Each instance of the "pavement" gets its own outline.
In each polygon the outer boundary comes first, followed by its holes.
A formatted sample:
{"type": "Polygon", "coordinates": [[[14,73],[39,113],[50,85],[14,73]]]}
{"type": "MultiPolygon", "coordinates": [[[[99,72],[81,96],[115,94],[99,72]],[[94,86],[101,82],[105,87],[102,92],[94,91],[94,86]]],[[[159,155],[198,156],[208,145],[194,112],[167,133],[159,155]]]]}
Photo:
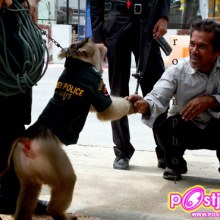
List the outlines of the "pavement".
{"type": "MultiPolygon", "coordinates": [[[[113,162],[115,158],[113,151],[113,144],[112,140],[111,127],[109,122],[101,122],[97,120],[94,113],[89,113],[85,126],[76,145],[70,145],[64,148],[72,163],[77,176],[77,180],[72,202],[67,212],[82,216],[88,216],[84,219],[123,220],[163,220],[206,219],[220,219],[220,175],[218,171],[219,163],[214,151],[204,150],[198,150],[186,151],[185,158],[188,164],[188,172],[183,177],[181,181],[174,182],[162,179],[163,169],[157,168],[157,161],[155,151],[155,145],[151,129],[144,125],[141,121],[140,115],[137,114],[129,116],[131,141],[136,150],[130,161],[130,170],[119,170],[113,169],[113,162]]],[[[46,75],[41,80],[38,85],[34,90],[33,115],[32,121],[34,122],[52,94],[57,79],[64,65],[49,65],[46,75]]],[[[42,199],[50,200],[50,192],[48,186],[43,186],[40,197],[42,199]]],[[[131,91],[134,91],[135,85],[135,80],[131,79],[131,91]]],[[[105,74],[103,78],[108,78],[105,74]]]]}
{"type": "MultiPolygon", "coordinates": [[[[192,155],[190,152],[185,155],[188,165],[188,173],[184,175],[181,181],[174,182],[163,179],[162,176],[163,170],[158,168],[155,152],[146,150],[136,150],[130,162],[130,170],[116,170],[112,167],[114,156],[112,148],[102,146],[76,145],[65,146],[65,150],[70,158],[76,173],[77,179],[73,199],[71,205],[67,211],[69,213],[80,216],[86,216],[83,218],[78,218],[78,220],[173,220],[196,219],[219,219],[219,217],[201,218],[202,217],[194,218],[190,215],[203,211],[203,214],[218,215],[218,210],[213,210],[212,207],[204,208],[202,207],[195,211],[190,212],[183,209],[182,205],[176,205],[176,209],[172,210],[169,208],[171,204],[168,198],[169,193],[182,195],[182,194],[192,188],[200,186],[205,189],[207,195],[210,191],[220,192],[220,175],[217,170],[218,166],[217,158],[213,156],[204,156],[192,155]]],[[[42,199],[49,200],[50,196],[50,192],[48,186],[43,186],[40,197],[42,199]]],[[[188,201],[195,202],[195,197],[192,196],[188,201]]],[[[0,216],[4,220],[9,220],[8,216],[0,216]]]]}
{"type": "MultiPolygon", "coordinates": [[[[114,154],[112,149],[107,147],[99,146],[69,145],[65,149],[71,160],[77,176],[77,180],[73,200],[70,207],[67,212],[90,217],[108,220],[170,220],[177,220],[192,219],[191,214],[203,211],[206,214],[211,211],[212,215],[217,215],[211,206],[204,210],[203,206],[198,210],[189,212],[180,205],[176,205],[176,209],[170,210],[171,203],[168,199],[168,194],[182,194],[192,188],[200,186],[205,189],[206,195],[211,191],[220,192],[220,175],[218,171],[218,161],[216,157],[212,156],[199,156],[188,153],[184,156],[188,164],[188,173],[184,175],[181,181],[174,182],[162,179],[163,169],[157,168],[157,161],[155,152],[144,150],[137,150],[130,161],[130,170],[119,170],[113,169],[114,154]]],[[[49,201],[49,192],[46,187],[42,192],[41,198],[49,201]]],[[[197,198],[196,194],[188,200],[195,203],[197,198]]],[[[196,219],[203,219],[201,218],[193,218],[196,219]]]]}

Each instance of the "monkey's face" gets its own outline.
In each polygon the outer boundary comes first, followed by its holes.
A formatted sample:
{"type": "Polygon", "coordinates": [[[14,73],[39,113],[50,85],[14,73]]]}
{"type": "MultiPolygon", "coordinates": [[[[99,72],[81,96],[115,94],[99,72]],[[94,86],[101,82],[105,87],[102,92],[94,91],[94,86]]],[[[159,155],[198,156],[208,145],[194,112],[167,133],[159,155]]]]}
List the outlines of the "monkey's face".
{"type": "Polygon", "coordinates": [[[61,52],[59,55],[60,58],[66,58],[70,57],[75,58],[81,60],[85,62],[91,63],[98,71],[102,73],[103,71],[102,65],[104,61],[105,56],[107,51],[107,48],[103,45],[105,44],[95,44],[91,38],[88,38],[76,44],[72,44],[67,50],[61,52]]]}
{"type": "Polygon", "coordinates": [[[105,58],[106,52],[107,54],[107,49],[104,44],[95,44],[94,47],[94,53],[91,58],[91,64],[93,64],[99,72],[103,73],[103,63],[105,58]]]}

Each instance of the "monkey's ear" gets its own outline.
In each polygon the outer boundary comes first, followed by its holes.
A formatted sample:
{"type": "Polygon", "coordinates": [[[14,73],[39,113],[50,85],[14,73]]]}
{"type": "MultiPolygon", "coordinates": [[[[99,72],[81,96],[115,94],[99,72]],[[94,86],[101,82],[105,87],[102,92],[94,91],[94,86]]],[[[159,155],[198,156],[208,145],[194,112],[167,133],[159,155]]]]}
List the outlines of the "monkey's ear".
{"type": "Polygon", "coordinates": [[[24,154],[29,158],[33,159],[35,158],[35,154],[32,148],[31,143],[31,139],[27,138],[22,138],[19,140],[20,141],[18,142],[24,146],[22,146],[24,154]]]}
{"type": "Polygon", "coordinates": [[[80,55],[82,57],[86,59],[87,59],[89,58],[89,54],[88,53],[85,49],[81,48],[83,49],[79,49],[80,55]]]}

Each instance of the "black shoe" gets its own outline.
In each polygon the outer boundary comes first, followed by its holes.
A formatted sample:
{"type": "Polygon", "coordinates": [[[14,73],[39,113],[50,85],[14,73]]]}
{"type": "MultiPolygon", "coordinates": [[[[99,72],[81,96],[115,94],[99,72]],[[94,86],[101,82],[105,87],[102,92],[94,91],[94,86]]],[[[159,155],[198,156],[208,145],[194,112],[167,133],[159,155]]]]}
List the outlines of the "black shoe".
{"type": "MultiPolygon", "coordinates": [[[[4,197],[0,195],[0,214],[4,214],[9,215],[14,214],[16,209],[16,200],[9,200],[9,199],[4,197]]],[[[47,209],[48,201],[38,200],[37,205],[34,212],[37,215],[46,215],[48,214],[47,209]]]]}
{"type": "Polygon", "coordinates": [[[48,205],[48,201],[42,200],[38,200],[37,205],[35,209],[34,214],[39,215],[48,215],[47,208],[48,205]]]}
{"type": "Polygon", "coordinates": [[[182,179],[182,177],[181,173],[178,173],[172,169],[171,169],[167,167],[166,168],[163,174],[163,178],[167,180],[177,181],[182,179]]]}
{"type": "Polygon", "coordinates": [[[125,157],[116,157],[113,163],[113,168],[115,169],[128,170],[129,168],[129,159],[125,157]]]}
{"type": "Polygon", "coordinates": [[[187,167],[187,163],[185,159],[184,158],[180,158],[177,164],[175,164],[175,171],[181,174],[183,174],[187,173],[188,169],[187,167]]]}
{"type": "Polygon", "coordinates": [[[160,168],[165,169],[166,167],[166,165],[164,159],[158,159],[158,163],[157,167],[160,168]]]}

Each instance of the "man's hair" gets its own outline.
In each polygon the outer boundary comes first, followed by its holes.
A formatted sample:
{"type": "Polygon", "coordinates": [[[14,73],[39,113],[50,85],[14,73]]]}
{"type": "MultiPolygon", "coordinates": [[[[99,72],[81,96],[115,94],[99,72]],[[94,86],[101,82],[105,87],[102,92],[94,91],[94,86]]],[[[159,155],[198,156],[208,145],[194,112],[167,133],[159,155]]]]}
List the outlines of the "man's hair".
{"type": "Polygon", "coordinates": [[[206,32],[213,33],[214,37],[212,41],[213,50],[216,52],[216,51],[220,51],[220,23],[216,21],[213,19],[206,19],[202,20],[194,21],[192,24],[190,32],[190,36],[192,36],[192,33],[195,31],[201,31],[206,32]]]}

